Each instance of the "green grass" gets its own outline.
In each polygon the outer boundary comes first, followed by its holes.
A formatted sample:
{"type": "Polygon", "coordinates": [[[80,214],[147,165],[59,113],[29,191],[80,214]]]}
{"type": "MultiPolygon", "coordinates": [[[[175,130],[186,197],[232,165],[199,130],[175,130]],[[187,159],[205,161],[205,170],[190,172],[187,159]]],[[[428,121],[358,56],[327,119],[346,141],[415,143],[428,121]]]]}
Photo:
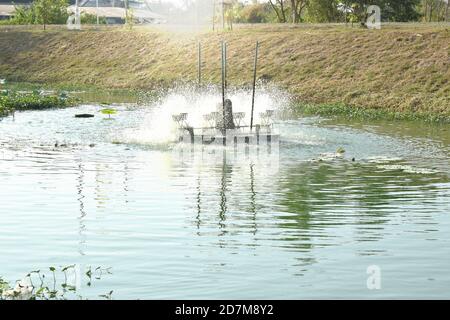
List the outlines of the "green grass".
{"type": "Polygon", "coordinates": [[[62,93],[57,95],[43,95],[36,91],[29,93],[24,93],[4,91],[0,95],[0,116],[5,116],[16,111],[33,110],[41,110],[53,108],[63,108],[75,106],[77,104],[77,100],[62,93]]]}
{"type": "Polygon", "coordinates": [[[417,121],[421,121],[427,123],[446,124],[450,124],[450,115],[437,114],[432,112],[407,112],[391,111],[379,108],[378,109],[349,106],[342,104],[321,104],[317,105],[309,104],[297,104],[293,111],[300,115],[317,116],[333,116],[344,117],[347,119],[370,120],[396,120],[417,121]]]}

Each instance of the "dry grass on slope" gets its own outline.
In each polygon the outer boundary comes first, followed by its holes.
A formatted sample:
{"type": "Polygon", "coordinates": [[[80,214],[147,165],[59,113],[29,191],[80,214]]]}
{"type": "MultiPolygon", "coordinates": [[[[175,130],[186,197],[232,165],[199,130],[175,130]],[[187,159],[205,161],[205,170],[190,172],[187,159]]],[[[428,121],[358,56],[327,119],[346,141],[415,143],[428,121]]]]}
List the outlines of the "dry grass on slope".
{"type": "Polygon", "coordinates": [[[252,78],[254,41],[260,41],[259,77],[277,84],[292,93],[300,103],[327,104],[341,103],[345,105],[385,109],[391,111],[450,114],[450,26],[416,24],[385,27],[381,30],[366,30],[335,25],[290,27],[274,25],[240,27],[232,32],[217,33],[205,32],[198,34],[183,32],[170,32],[152,28],[136,28],[131,31],[117,28],[76,32],[62,30],[36,31],[0,29],[0,77],[19,82],[33,82],[60,85],[90,85],[109,88],[152,88],[162,86],[170,86],[177,82],[195,81],[197,74],[197,41],[201,40],[203,55],[203,78],[205,82],[220,83],[220,43],[223,38],[228,42],[228,77],[230,84],[238,86],[249,84],[252,78]]]}

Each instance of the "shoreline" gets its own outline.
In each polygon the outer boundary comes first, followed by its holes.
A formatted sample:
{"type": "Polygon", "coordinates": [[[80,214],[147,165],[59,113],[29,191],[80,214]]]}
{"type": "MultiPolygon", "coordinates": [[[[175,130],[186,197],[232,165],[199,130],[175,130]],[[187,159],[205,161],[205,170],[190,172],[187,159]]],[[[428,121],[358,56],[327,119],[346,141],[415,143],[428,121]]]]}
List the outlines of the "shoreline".
{"type": "MultiPolygon", "coordinates": [[[[431,112],[403,112],[390,110],[379,108],[371,108],[335,103],[323,103],[319,104],[303,103],[297,100],[293,96],[294,101],[287,107],[292,114],[300,116],[342,117],[346,119],[366,121],[371,120],[404,121],[415,121],[432,124],[450,124],[450,114],[438,114],[431,112]]],[[[49,84],[43,85],[36,83],[10,83],[2,90],[21,91],[25,91],[32,95],[34,90],[48,90],[58,97],[62,92],[66,92],[76,99],[76,104],[89,103],[109,104],[116,103],[138,103],[141,95],[152,98],[157,97],[159,91],[153,90],[148,91],[136,89],[110,89],[87,87],[79,87],[71,85],[61,85],[53,86],[49,84]],[[69,94],[72,92],[82,95],[81,97],[69,94]]],[[[11,108],[2,107],[0,102],[0,117],[4,117],[10,115],[11,108]]],[[[19,108],[14,108],[14,111],[33,110],[47,109],[50,107],[42,108],[19,108]]],[[[61,106],[55,104],[54,108],[60,108],[61,106]]],[[[71,107],[76,106],[72,103],[71,107]]],[[[65,104],[62,108],[66,108],[65,104]]]]}
{"type": "Polygon", "coordinates": [[[401,112],[372,108],[357,107],[340,104],[320,104],[316,105],[308,104],[298,104],[294,107],[296,112],[300,115],[313,116],[319,116],[324,117],[328,116],[337,117],[343,117],[346,119],[352,119],[364,121],[371,120],[403,121],[416,121],[426,123],[447,125],[445,124],[450,124],[450,115],[445,115],[423,112],[424,113],[401,112]]]}

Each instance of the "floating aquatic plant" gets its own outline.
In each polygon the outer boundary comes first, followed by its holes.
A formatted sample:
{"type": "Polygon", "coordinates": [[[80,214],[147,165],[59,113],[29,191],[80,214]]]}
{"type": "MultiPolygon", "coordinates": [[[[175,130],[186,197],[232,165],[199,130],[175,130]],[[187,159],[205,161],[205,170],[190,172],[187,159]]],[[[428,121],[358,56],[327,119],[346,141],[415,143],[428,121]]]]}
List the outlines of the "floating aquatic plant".
{"type": "Polygon", "coordinates": [[[389,120],[420,120],[425,122],[446,124],[450,123],[450,114],[447,112],[426,112],[396,111],[379,108],[368,108],[345,105],[346,104],[297,104],[295,107],[295,111],[302,115],[311,115],[327,117],[328,116],[342,116],[349,119],[372,120],[382,119],[389,120]]]}
{"type": "Polygon", "coordinates": [[[64,93],[57,95],[41,94],[41,92],[36,90],[30,93],[12,92],[5,90],[0,95],[0,116],[5,116],[15,111],[30,110],[40,110],[54,108],[63,108],[75,106],[77,104],[78,100],[68,96],[64,93]]]}
{"type": "MultiPolygon", "coordinates": [[[[48,268],[51,273],[51,277],[47,277],[45,273],[40,270],[35,270],[28,273],[24,279],[15,282],[14,286],[10,286],[9,282],[0,277],[0,300],[60,300],[67,299],[67,294],[77,295],[77,285],[73,282],[78,282],[81,284],[83,279],[89,288],[92,284],[93,280],[100,280],[104,274],[111,274],[110,268],[105,268],[99,267],[93,268],[89,266],[84,274],[77,269],[75,264],[58,268],[52,266],[48,268]],[[75,276],[75,281],[73,279],[75,276]]],[[[111,300],[113,291],[103,295],[99,296],[111,300]]],[[[79,295],[76,297],[83,299],[79,295]]]]}
{"type": "Polygon", "coordinates": [[[99,111],[102,112],[100,113],[107,115],[108,115],[108,119],[111,119],[111,115],[113,115],[117,113],[117,111],[115,109],[111,108],[106,108],[99,111]]]}

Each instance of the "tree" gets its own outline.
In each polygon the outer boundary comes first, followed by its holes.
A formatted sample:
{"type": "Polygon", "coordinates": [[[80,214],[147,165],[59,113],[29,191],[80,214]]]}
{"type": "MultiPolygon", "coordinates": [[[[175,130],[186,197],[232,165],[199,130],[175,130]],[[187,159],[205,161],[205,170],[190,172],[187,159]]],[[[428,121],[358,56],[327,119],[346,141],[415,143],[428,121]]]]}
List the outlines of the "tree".
{"type": "Polygon", "coordinates": [[[67,10],[68,4],[68,0],[35,0],[32,5],[32,9],[34,12],[35,19],[34,23],[42,24],[45,31],[46,25],[51,24],[62,24],[66,23],[68,16],[67,10]]]}
{"type": "Polygon", "coordinates": [[[286,9],[285,0],[274,0],[277,2],[273,3],[273,0],[269,0],[270,4],[275,12],[278,20],[278,22],[283,23],[287,22],[286,15],[286,9]]]}
{"type": "Polygon", "coordinates": [[[290,0],[291,2],[292,22],[293,23],[299,23],[301,19],[303,10],[306,8],[309,3],[309,0],[290,0]]]}
{"type": "Polygon", "coordinates": [[[248,23],[261,23],[268,22],[267,20],[268,15],[267,12],[267,8],[265,4],[251,4],[251,5],[244,6],[240,12],[240,21],[242,21],[248,23]]]}
{"type": "Polygon", "coordinates": [[[44,31],[47,24],[65,24],[67,20],[68,16],[67,8],[68,4],[67,0],[34,0],[30,6],[15,6],[14,16],[7,22],[13,24],[42,24],[44,27],[44,31]]]}
{"type": "Polygon", "coordinates": [[[389,1],[385,0],[380,2],[380,6],[382,10],[382,18],[384,21],[401,22],[415,21],[419,19],[420,15],[417,9],[418,5],[420,4],[420,0],[393,0],[389,1]]]}
{"type": "Polygon", "coordinates": [[[310,0],[307,9],[307,17],[308,21],[313,22],[319,23],[330,22],[338,22],[342,14],[342,12],[338,10],[340,2],[339,0],[310,0]]]}
{"type": "Polygon", "coordinates": [[[292,17],[291,20],[292,23],[296,23],[300,22],[304,9],[307,7],[309,0],[289,0],[289,5],[285,4],[287,0],[274,0],[276,1],[274,4],[273,0],[269,0],[270,3],[277,16],[279,22],[283,23],[287,22],[287,15],[289,11],[292,17]]]}
{"type": "MultiPolygon", "coordinates": [[[[357,18],[358,22],[360,22],[364,25],[368,17],[367,8],[371,5],[377,5],[381,8],[382,20],[385,21],[392,21],[401,22],[416,21],[420,16],[417,10],[420,0],[341,0],[342,5],[350,11],[350,14],[357,18]]],[[[422,0],[425,1],[436,1],[434,0],[422,0]]],[[[441,1],[443,0],[436,0],[441,1]]]]}
{"type": "Polygon", "coordinates": [[[35,19],[34,15],[34,11],[32,10],[28,7],[23,5],[13,7],[15,8],[13,18],[11,18],[11,23],[14,24],[33,24],[35,19]]]}
{"type": "Polygon", "coordinates": [[[448,18],[450,3],[450,1],[446,0],[423,0],[422,3],[424,20],[429,22],[434,21],[446,21],[448,18]]]}
{"type": "Polygon", "coordinates": [[[341,17],[345,17],[347,23],[349,17],[354,22],[359,22],[364,26],[368,17],[367,8],[371,5],[377,5],[381,8],[382,20],[387,21],[395,21],[399,22],[416,21],[420,16],[417,9],[421,1],[425,3],[424,7],[427,17],[444,20],[448,17],[449,5],[447,0],[293,0],[289,0],[288,4],[285,0],[269,0],[270,5],[276,14],[279,22],[287,22],[286,16],[291,15],[293,23],[297,23],[306,20],[314,22],[332,22],[341,21],[341,17]]]}

